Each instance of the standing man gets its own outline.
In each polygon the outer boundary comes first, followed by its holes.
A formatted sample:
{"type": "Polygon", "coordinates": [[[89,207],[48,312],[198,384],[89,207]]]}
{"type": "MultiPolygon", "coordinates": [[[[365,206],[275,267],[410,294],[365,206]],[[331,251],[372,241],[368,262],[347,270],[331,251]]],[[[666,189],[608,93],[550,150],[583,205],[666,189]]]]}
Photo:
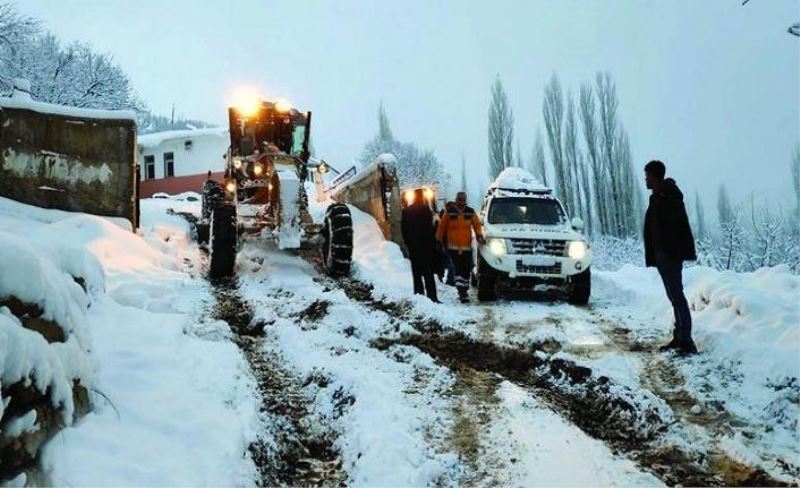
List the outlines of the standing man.
{"type": "Polygon", "coordinates": [[[467,205],[467,198],[466,193],[462,191],[457,194],[455,205],[446,211],[437,230],[436,237],[438,241],[442,242],[446,235],[446,247],[455,269],[455,282],[461,302],[465,303],[469,302],[468,293],[471,272],[473,267],[472,232],[474,231],[476,238],[480,244],[484,242],[482,227],[475,210],[467,205]]]}
{"type": "Polygon", "coordinates": [[[673,338],[669,343],[661,347],[661,351],[676,350],[683,354],[695,354],[697,350],[691,336],[692,320],[682,283],[682,269],[683,261],[696,260],[695,244],[683,200],[683,195],[672,178],[665,178],[666,169],[663,162],[655,160],[644,165],[646,188],[652,191],[646,213],[644,228],[645,260],[647,267],[656,267],[663,281],[667,295],[673,307],[675,320],[673,338]]]}
{"type": "Polygon", "coordinates": [[[423,189],[417,189],[414,193],[414,202],[402,210],[401,221],[401,228],[403,239],[408,249],[412,270],[414,294],[427,294],[428,298],[434,302],[438,302],[436,286],[434,278],[434,270],[437,257],[433,213],[425,198],[423,189]]]}

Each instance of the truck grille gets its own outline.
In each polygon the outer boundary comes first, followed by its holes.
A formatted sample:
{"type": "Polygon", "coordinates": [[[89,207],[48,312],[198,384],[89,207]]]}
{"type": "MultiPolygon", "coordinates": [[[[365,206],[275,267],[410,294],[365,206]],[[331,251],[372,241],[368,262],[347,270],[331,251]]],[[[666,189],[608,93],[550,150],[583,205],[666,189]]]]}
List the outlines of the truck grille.
{"type": "Polygon", "coordinates": [[[518,273],[546,274],[555,274],[553,275],[561,274],[562,267],[560,261],[551,266],[525,265],[518,259],[516,268],[518,273]]]}
{"type": "Polygon", "coordinates": [[[530,255],[534,254],[554,256],[566,256],[566,241],[562,240],[538,239],[510,239],[512,248],[508,253],[518,255],[530,255]]]}

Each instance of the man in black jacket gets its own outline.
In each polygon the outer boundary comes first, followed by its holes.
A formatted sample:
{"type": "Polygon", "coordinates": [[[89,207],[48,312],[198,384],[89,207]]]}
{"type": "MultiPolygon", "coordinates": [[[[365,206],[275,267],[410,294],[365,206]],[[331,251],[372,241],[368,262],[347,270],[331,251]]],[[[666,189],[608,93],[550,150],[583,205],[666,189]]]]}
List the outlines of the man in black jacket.
{"type": "Polygon", "coordinates": [[[414,202],[402,211],[401,222],[402,236],[408,250],[412,269],[414,294],[426,294],[431,301],[438,302],[434,273],[437,257],[433,213],[425,197],[422,188],[414,191],[414,202]]]}
{"type": "Polygon", "coordinates": [[[646,187],[652,191],[645,218],[644,231],[645,256],[646,266],[657,268],[674,311],[675,321],[672,341],[659,349],[663,351],[674,350],[684,354],[692,354],[698,352],[691,336],[692,321],[688,304],[683,291],[682,278],[683,261],[696,260],[695,244],[683,200],[683,195],[672,178],[665,178],[666,169],[663,162],[655,160],[645,164],[645,175],[646,187]]]}

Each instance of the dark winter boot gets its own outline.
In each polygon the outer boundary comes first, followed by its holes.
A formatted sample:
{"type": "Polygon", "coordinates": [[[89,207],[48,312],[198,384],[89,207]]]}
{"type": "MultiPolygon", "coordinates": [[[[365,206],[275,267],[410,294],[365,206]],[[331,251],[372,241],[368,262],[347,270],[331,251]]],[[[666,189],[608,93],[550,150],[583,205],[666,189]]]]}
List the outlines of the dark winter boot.
{"type": "Polygon", "coordinates": [[[678,348],[677,353],[683,356],[697,354],[698,352],[697,348],[692,339],[688,339],[690,341],[681,343],[678,348]]]}
{"type": "Polygon", "coordinates": [[[467,290],[462,288],[458,289],[459,300],[463,303],[469,303],[469,299],[467,290]]]}
{"type": "Polygon", "coordinates": [[[673,338],[669,343],[660,347],[659,346],[659,351],[662,352],[667,352],[671,350],[677,350],[681,348],[681,343],[679,342],[677,338],[673,338]]]}

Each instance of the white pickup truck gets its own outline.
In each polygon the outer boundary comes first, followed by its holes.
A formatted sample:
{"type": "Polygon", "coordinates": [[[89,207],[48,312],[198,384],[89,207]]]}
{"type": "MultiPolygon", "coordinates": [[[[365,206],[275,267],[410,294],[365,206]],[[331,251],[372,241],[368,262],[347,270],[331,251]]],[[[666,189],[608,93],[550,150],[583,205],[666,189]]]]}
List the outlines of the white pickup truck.
{"type": "Polygon", "coordinates": [[[569,219],[560,201],[553,195],[553,191],[539,183],[532,175],[519,168],[508,168],[502,172],[488,190],[480,212],[484,230],[485,243],[479,246],[477,260],[477,276],[478,299],[483,301],[494,300],[501,289],[508,288],[562,294],[571,303],[583,305],[588,302],[591,288],[590,267],[592,259],[591,249],[585,236],[581,234],[583,223],[579,218],[569,219]]]}

